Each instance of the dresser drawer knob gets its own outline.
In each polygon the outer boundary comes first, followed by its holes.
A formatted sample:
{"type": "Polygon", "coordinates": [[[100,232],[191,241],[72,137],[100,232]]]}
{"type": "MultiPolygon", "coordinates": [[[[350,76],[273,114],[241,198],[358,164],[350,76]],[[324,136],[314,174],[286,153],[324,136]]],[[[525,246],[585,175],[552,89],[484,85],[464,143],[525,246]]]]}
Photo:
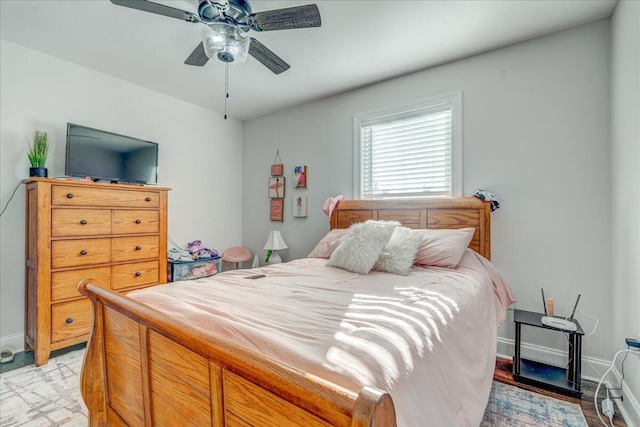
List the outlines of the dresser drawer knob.
{"type": "Polygon", "coordinates": [[[80,255],[86,255],[87,253],[87,251],[85,250],[81,250],[80,253],[80,255]]]}
{"type": "Polygon", "coordinates": [[[141,246],[136,246],[135,249],[137,251],[141,250],[142,249],[141,246]]]}
{"type": "Polygon", "coordinates": [[[146,197],[145,201],[150,202],[151,200],[151,198],[150,197],[146,197]]]}
{"type": "Polygon", "coordinates": [[[140,277],[141,276],[141,272],[135,272],[135,277],[140,277]]]}
{"type": "Polygon", "coordinates": [[[83,220],[80,221],[81,226],[82,225],[86,225],[87,223],[87,221],[83,219],[83,220]]]}
{"type": "Polygon", "coordinates": [[[135,222],[137,224],[141,224],[142,221],[140,219],[136,219],[135,222]]]}
{"type": "Polygon", "coordinates": [[[70,199],[74,197],[74,194],[72,193],[67,193],[66,196],[69,200],[70,199]]]}
{"type": "Polygon", "coordinates": [[[74,319],[70,317],[71,318],[67,318],[66,321],[67,324],[71,324],[74,320],[74,319]]]}

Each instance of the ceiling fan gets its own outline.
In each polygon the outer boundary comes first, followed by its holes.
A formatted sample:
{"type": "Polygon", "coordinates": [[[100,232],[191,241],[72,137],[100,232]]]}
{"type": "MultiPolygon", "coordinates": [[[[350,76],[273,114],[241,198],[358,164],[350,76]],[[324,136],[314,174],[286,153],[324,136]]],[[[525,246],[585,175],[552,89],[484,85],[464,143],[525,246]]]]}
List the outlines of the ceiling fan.
{"type": "Polygon", "coordinates": [[[321,19],[317,5],[313,4],[253,13],[249,2],[245,0],[199,0],[198,14],[146,0],[110,0],[113,4],[204,25],[201,33],[202,41],[185,60],[185,65],[204,66],[210,58],[214,58],[225,63],[243,63],[251,55],[274,73],[279,74],[290,68],[288,64],[255,38],[246,36],[246,32],[253,30],[258,32],[315,27],[321,26],[321,19]]]}

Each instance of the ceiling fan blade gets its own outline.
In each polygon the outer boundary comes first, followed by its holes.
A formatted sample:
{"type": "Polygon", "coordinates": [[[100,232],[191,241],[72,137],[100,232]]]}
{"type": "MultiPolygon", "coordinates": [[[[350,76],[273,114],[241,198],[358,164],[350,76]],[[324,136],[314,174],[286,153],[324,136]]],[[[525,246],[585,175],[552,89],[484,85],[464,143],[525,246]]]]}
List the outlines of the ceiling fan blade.
{"type": "Polygon", "coordinates": [[[183,20],[190,22],[198,22],[199,18],[194,14],[190,12],[145,0],[110,0],[113,4],[156,14],[183,20]]]}
{"type": "Polygon", "coordinates": [[[260,31],[267,31],[291,29],[317,27],[321,27],[321,17],[317,5],[311,3],[310,5],[300,6],[261,12],[250,15],[248,21],[249,25],[253,30],[260,31]]]}
{"type": "Polygon", "coordinates": [[[254,38],[251,38],[251,42],[249,48],[249,54],[260,62],[274,73],[278,75],[291,67],[284,61],[260,42],[254,38]]]}
{"type": "Polygon", "coordinates": [[[184,63],[188,65],[197,66],[203,66],[207,63],[209,59],[206,55],[202,41],[193,51],[185,61],[184,63]]]}

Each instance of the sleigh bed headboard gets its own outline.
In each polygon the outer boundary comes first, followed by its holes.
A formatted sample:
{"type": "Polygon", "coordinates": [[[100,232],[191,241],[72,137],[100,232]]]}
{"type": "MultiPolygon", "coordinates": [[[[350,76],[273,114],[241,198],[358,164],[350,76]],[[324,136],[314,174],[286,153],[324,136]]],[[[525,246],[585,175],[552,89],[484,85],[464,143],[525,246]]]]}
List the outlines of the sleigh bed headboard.
{"type": "Polygon", "coordinates": [[[395,220],[410,228],[446,229],[472,227],[477,228],[469,247],[490,260],[491,253],[490,236],[490,204],[474,197],[459,197],[457,198],[446,198],[411,200],[340,200],[331,214],[330,223],[330,228],[348,228],[351,224],[371,219],[378,220],[395,220]]]}

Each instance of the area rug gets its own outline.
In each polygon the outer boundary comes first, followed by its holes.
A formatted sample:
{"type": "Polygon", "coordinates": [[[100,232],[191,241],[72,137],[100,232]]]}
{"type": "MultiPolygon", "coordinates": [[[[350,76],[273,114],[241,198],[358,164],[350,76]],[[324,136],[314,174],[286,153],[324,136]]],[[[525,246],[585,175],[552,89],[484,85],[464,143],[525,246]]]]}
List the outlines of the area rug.
{"type": "Polygon", "coordinates": [[[494,381],[488,404],[480,427],[497,426],[508,426],[519,427],[523,426],[554,427],[558,426],[571,427],[584,427],[588,425],[579,405],[550,397],[494,381]]]}
{"type": "Polygon", "coordinates": [[[87,425],[87,410],[81,397],[79,387],[79,381],[84,349],[67,353],[61,356],[50,359],[48,364],[40,367],[33,365],[26,366],[0,375],[0,426],[4,427],[25,426],[53,426],[78,427],[87,425]]]}
{"type": "MultiPolygon", "coordinates": [[[[0,427],[26,426],[78,427],[87,425],[87,411],[79,393],[79,378],[84,350],[78,350],[50,359],[48,364],[42,367],[26,366],[0,375],[0,427]]],[[[563,401],[500,383],[494,381],[489,401],[480,427],[495,426],[517,427],[524,426],[549,427],[553,426],[580,427],[588,426],[579,405],[563,401]]]]}

